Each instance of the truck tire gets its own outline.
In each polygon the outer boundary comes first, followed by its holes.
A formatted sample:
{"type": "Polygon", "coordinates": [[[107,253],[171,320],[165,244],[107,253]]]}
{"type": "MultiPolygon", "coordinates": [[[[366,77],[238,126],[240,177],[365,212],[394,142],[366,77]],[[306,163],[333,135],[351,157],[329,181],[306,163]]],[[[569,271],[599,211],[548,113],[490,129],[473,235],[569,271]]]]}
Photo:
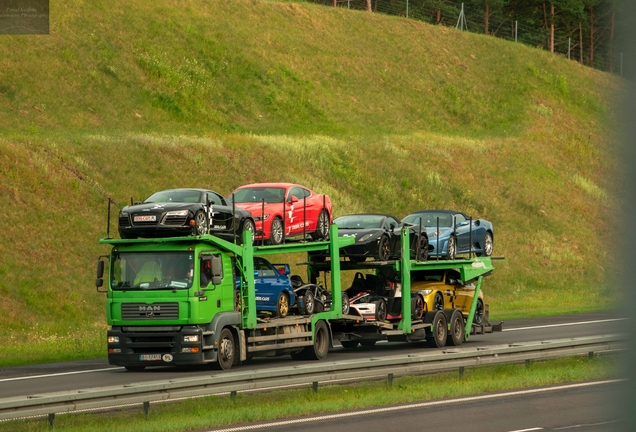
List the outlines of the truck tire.
{"type": "Polygon", "coordinates": [[[460,310],[456,309],[452,313],[449,323],[450,325],[450,330],[448,334],[447,341],[447,345],[458,346],[462,344],[464,340],[464,320],[463,315],[460,310]]]}
{"type": "Polygon", "coordinates": [[[234,337],[232,333],[228,328],[224,328],[221,332],[219,337],[219,341],[217,357],[217,361],[215,365],[218,369],[225,370],[229,370],[232,366],[234,362],[236,350],[235,342],[234,337]]]}
{"type": "Polygon", "coordinates": [[[316,323],[314,330],[314,341],[313,345],[303,349],[304,358],[310,360],[321,360],[325,358],[329,352],[330,342],[329,330],[326,323],[321,320],[316,323]]]}
{"type": "Polygon", "coordinates": [[[429,347],[437,348],[441,348],[445,346],[447,338],[447,321],[443,311],[438,311],[435,315],[431,324],[432,325],[432,329],[426,338],[427,343],[429,347]]]}

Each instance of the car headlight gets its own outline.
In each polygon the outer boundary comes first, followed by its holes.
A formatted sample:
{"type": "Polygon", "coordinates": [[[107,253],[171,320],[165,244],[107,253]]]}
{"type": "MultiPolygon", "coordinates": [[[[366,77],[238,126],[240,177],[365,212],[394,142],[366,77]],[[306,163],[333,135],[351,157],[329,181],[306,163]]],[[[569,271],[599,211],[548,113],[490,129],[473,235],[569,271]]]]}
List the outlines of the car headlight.
{"type": "Polygon", "coordinates": [[[199,335],[186,335],[183,337],[183,341],[186,342],[199,342],[199,335]]]}
{"type": "Polygon", "coordinates": [[[442,232],[441,231],[437,231],[435,232],[427,234],[429,235],[429,238],[433,238],[438,236],[442,234],[442,232]]]}
{"type": "Polygon", "coordinates": [[[119,343],[119,337],[117,336],[108,336],[108,343],[119,343]]]}
{"type": "Polygon", "coordinates": [[[364,236],[357,240],[357,242],[364,242],[368,240],[374,236],[374,233],[370,233],[365,235],[364,236]]]}
{"type": "Polygon", "coordinates": [[[166,216],[187,216],[188,214],[188,210],[181,210],[179,211],[173,211],[167,212],[166,216]]]}
{"type": "Polygon", "coordinates": [[[267,219],[271,216],[269,214],[265,214],[263,217],[259,216],[257,216],[255,217],[255,221],[259,221],[264,220],[264,221],[269,220],[267,219]]]}
{"type": "Polygon", "coordinates": [[[426,290],[422,290],[418,292],[423,295],[427,295],[433,292],[431,291],[433,290],[428,289],[426,290]]]}

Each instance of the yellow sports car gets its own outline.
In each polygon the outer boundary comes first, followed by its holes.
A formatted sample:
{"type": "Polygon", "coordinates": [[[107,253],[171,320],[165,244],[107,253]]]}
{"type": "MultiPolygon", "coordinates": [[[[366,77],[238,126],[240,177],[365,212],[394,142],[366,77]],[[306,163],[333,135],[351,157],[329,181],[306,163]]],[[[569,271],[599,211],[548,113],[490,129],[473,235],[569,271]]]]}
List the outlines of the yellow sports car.
{"type": "MultiPolygon", "coordinates": [[[[424,312],[435,310],[455,309],[459,308],[466,319],[468,316],[474,295],[475,289],[475,284],[465,284],[461,281],[459,272],[455,270],[440,270],[438,271],[413,271],[411,274],[411,292],[419,294],[414,301],[418,302],[423,301],[424,305],[424,312]]],[[[484,310],[483,291],[480,290],[477,304],[473,321],[476,324],[482,324],[484,316],[484,310]]]]}

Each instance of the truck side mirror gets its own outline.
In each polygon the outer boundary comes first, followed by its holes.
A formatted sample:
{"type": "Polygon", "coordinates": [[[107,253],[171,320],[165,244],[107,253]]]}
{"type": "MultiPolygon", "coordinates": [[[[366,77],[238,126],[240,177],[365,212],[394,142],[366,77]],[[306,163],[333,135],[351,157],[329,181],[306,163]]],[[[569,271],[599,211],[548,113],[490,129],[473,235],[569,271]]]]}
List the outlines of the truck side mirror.
{"type": "Polygon", "coordinates": [[[95,282],[96,288],[100,288],[103,284],[104,265],[104,261],[100,259],[97,261],[96,280],[95,282]]]}
{"type": "Polygon", "coordinates": [[[220,285],[222,280],[222,264],[221,257],[217,255],[213,255],[211,260],[212,280],[213,285],[220,285]]]}

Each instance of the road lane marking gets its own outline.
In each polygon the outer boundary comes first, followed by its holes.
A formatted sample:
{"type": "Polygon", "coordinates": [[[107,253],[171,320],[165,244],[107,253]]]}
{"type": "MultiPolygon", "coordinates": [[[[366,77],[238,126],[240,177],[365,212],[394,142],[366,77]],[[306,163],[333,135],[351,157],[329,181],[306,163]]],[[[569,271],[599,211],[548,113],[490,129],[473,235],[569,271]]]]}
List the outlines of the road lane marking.
{"type": "MultiPolygon", "coordinates": [[[[222,429],[208,429],[207,432],[237,432],[298,424],[324,420],[329,420],[350,417],[356,417],[360,416],[406,410],[450,404],[502,398],[513,396],[533,394],[569,389],[607,384],[611,384],[626,381],[623,379],[615,379],[613,380],[608,380],[585,383],[570,384],[561,386],[517,391],[468,397],[439,401],[435,401],[381,408],[319,416],[307,417],[296,419],[261,424],[240,426],[222,429]]],[[[529,431],[539,429],[526,429],[529,431]]]]}
{"type": "Polygon", "coordinates": [[[42,378],[62,376],[78,374],[97,372],[117,370],[124,369],[123,367],[116,367],[112,368],[108,368],[91,370],[77,371],[68,372],[62,373],[48,374],[28,376],[0,379],[0,382],[5,382],[22,380],[38,378],[42,378]]]}
{"type": "Polygon", "coordinates": [[[519,430],[509,431],[510,432],[528,432],[533,431],[542,430],[545,428],[538,427],[534,427],[536,428],[531,428],[519,430]]]}
{"type": "Polygon", "coordinates": [[[566,323],[535,326],[524,327],[512,328],[505,328],[501,331],[513,331],[526,330],[546,328],[566,326],[583,325],[587,324],[591,324],[620,321],[629,319],[627,318],[618,318],[616,319],[611,319],[599,320],[580,322],[566,323]]]}
{"type": "Polygon", "coordinates": [[[554,428],[554,430],[563,430],[575,428],[591,427],[600,426],[617,423],[619,422],[618,420],[614,420],[612,421],[603,422],[599,423],[587,424],[582,424],[569,426],[554,428]]]}

